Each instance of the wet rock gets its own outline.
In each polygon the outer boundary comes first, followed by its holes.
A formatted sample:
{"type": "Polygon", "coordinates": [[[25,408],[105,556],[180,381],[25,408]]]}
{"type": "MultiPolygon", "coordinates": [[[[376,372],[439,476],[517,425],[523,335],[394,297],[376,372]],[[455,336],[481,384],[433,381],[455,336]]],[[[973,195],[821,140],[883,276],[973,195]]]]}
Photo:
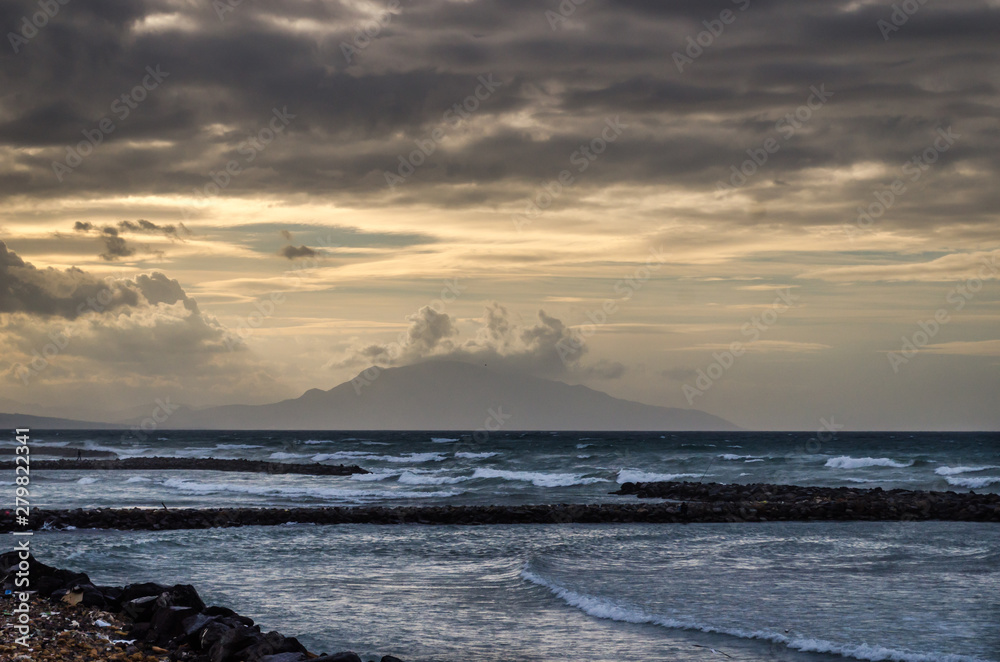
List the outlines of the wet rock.
{"type": "Polygon", "coordinates": [[[362,662],[361,658],[356,653],[349,651],[345,652],[340,652],[332,655],[315,658],[312,662],[362,662]]]}

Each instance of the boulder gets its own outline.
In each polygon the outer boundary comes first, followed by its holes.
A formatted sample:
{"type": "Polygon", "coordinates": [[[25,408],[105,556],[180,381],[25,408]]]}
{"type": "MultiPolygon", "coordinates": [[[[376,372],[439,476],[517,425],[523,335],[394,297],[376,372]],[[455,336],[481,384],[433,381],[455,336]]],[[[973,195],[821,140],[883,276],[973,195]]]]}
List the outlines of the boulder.
{"type": "Polygon", "coordinates": [[[354,652],[347,651],[336,653],[332,655],[315,658],[311,662],[363,662],[359,656],[354,652]]]}

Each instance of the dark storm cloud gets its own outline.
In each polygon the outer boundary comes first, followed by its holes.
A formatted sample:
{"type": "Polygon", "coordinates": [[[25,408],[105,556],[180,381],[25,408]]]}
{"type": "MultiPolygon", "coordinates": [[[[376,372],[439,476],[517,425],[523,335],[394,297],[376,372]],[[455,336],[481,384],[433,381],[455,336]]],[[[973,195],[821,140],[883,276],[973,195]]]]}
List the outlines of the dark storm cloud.
{"type": "Polygon", "coordinates": [[[26,262],[0,242],[0,313],[25,313],[31,315],[72,319],[91,311],[112,311],[124,306],[133,306],[141,304],[141,299],[137,291],[120,283],[106,283],[77,268],[71,268],[63,271],[51,268],[40,269],[26,262]]]}
{"type": "MultiPolygon", "coordinates": [[[[558,1],[403,2],[386,26],[347,62],[342,49],[371,17],[342,2],[242,3],[220,18],[212,7],[153,0],[68,6],[17,54],[3,53],[0,146],[29,149],[12,154],[17,167],[0,176],[1,190],[45,196],[83,191],[188,193],[231,159],[241,159],[239,147],[265,127],[274,107],[296,115],[282,136],[259,154],[227,187],[226,195],[297,192],[366,196],[386,192],[383,174],[439,127],[448,133],[434,153],[394,193],[400,200],[450,206],[501,204],[519,199],[566,168],[571,151],[593,139],[607,117],[620,116],[631,127],[586,175],[588,186],[667,183],[707,191],[774,131],[775,121],[805,103],[811,87],[824,85],[836,95],[768,164],[759,181],[790,181],[801,171],[877,162],[893,167],[927,145],[937,127],[953,125],[964,138],[936,174],[948,188],[969,188],[962,211],[977,214],[994,202],[990,187],[967,187],[956,167],[994,177],[1000,167],[1000,133],[995,131],[1000,10],[983,0],[924,5],[886,41],[876,23],[892,16],[892,4],[779,0],[658,2],[637,0],[588,0],[568,17],[576,25],[551,26],[545,12],[560,12],[558,1]],[[111,104],[141,82],[145,67],[158,65],[171,74],[60,185],[50,167],[111,112],[111,104]],[[447,124],[442,113],[472,95],[482,74],[491,74],[502,84],[464,123],[447,124]],[[672,58],[726,9],[736,18],[679,72],[672,58]],[[441,184],[476,184],[475,190],[442,191],[441,184]]],[[[906,222],[919,226],[951,221],[930,205],[918,205],[906,222]]],[[[35,4],[21,1],[7,5],[0,17],[10,30],[35,4]]],[[[764,204],[771,190],[761,186],[743,192],[764,204]]],[[[858,181],[857,188],[869,193],[874,182],[858,181]]]]}
{"type": "Polygon", "coordinates": [[[178,282],[158,272],[140,275],[132,279],[99,279],[76,267],[63,270],[51,268],[39,269],[21,258],[0,240],[0,313],[23,313],[34,316],[63,318],[71,320],[87,313],[112,313],[125,306],[139,309],[162,304],[170,305],[181,302],[190,313],[199,314],[197,302],[189,297],[178,282]]]}
{"type": "Polygon", "coordinates": [[[172,239],[179,239],[192,233],[182,222],[176,226],[171,224],[159,225],[144,219],[139,219],[135,222],[127,220],[120,221],[116,226],[107,226],[100,228],[89,222],[78,221],[74,223],[74,231],[85,233],[96,234],[99,240],[104,246],[104,251],[98,255],[106,261],[113,261],[123,257],[131,257],[139,251],[160,253],[152,250],[147,246],[137,247],[131,244],[121,235],[126,233],[162,235],[172,239]]]}
{"type": "Polygon", "coordinates": [[[312,249],[307,246],[303,245],[297,247],[292,245],[289,245],[282,248],[279,253],[287,259],[292,260],[299,258],[314,257],[318,255],[317,251],[312,249]]]}

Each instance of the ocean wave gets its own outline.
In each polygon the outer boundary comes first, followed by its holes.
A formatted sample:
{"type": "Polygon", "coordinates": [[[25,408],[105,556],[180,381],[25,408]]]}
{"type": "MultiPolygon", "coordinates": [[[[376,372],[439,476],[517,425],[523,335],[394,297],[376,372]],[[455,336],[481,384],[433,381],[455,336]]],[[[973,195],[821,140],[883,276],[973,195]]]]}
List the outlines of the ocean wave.
{"type": "Polygon", "coordinates": [[[721,634],[744,639],[754,639],[782,644],[789,648],[805,652],[833,654],[870,662],[986,662],[974,657],[948,653],[913,652],[864,643],[839,643],[811,637],[799,636],[790,637],[779,633],[766,630],[753,630],[702,623],[696,620],[666,617],[650,613],[640,608],[624,605],[611,600],[576,592],[544,578],[532,571],[528,563],[519,575],[526,581],[546,589],[564,602],[595,618],[637,624],[651,624],[673,629],[695,630],[707,633],[721,634]]]}
{"type": "Polygon", "coordinates": [[[743,460],[747,462],[754,461],[763,461],[767,458],[761,456],[745,455],[740,455],[728,453],[719,455],[721,459],[729,461],[743,460]]]}
{"type": "Polygon", "coordinates": [[[305,454],[282,452],[274,452],[269,455],[268,459],[275,460],[283,460],[300,459],[304,459],[309,457],[309,455],[305,454]]]}
{"type": "Polygon", "coordinates": [[[369,459],[394,463],[414,463],[437,462],[447,460],[446,456],[440,453],[411,453],[400,456],[373,456],[369,459]]]}
{"type": "Polygon", "coordinates": [[[271,453],[268,459],[279,460],[309,459],[313,462],[341,461],[378,461],[394,463],[418,463],[443,461],[447,458],[442,453],[412,453],[396,456],[380,455],[362,451],[340,451],[332,453],[306,454],[282,452],[271,453]]]}
{"type": "Polygon", "coordinates": [[[949,485],[974,489],[983,488],[995,483],[1000,483],[1000,476],[964,477],[953,477],[949,476],[945,478],[949,485]]]}
{"type": "Polygon", "coordinates": [[[220,444],[216,444],[215,448],[220,449],[249,449],[261,448],[265,447],[261,445],[247,444],[218,443],[220,444]]]}
{"type": "Polygon", "coordinates": [[[683,473],[665,474],[648,472],[634,469],[623,469],[618,472],[617,481],[620,485],[626,482],[670,482],[675,481],[681,478],[700,478],[703,474],[683,473]]]}
{"type": "Polygon", "coordinates": [[[566,487],[576,485],[583,485],[609,481],[603,478],[585,477],[581,474],[565,473],[550,473],[503,470],[480,468],[475,470],[471,478],[476,479],[488,479],[497,478],[514,481],[521,481],[530,482],[537,487],[566,487]]]}
{"type": "Polygon", "coordinates": [[[350,477],[351,480],[362,482],[375,482],[398,476],[400,472],[396,471],[390,471],[388,472],[374,472],[366,474],[352,474],[350,477]]]}
{"type": "Polygon", "coordinates": [[[595,445],[593,444],[576,444],[576,448],[579,449],[584,449],[595,445]]]}
{"type": "Polygon", "coordinates": [[[431,442],[436,443],[452,443],[460,440],[457,438],[435,437],[431,437],[431,442]]]}
{"type": "Polygon", "coordinates": [[[93,477],[84,477],[75,482],[79,483],[77,484],[86,485],[93,484],[98,482],[98,479],[93,477]]]}
{"type": "Polygon", "coordinates": [[[466,452],[456,452],[453,456],[457,458],[472,459],[484,459],[492,457],[499,455],[499,452],[484,452],[480,453],[466,452]]]}
{"type": "Polygon", "coordinates": [[[169,478],[162,485],[190,493],[201,494],[235,493],[262,496],[279,496],[293,498],[310,497],[314,498],[352,500],[377,498],[388,499],[425,498],[454,496],[461,493],[456,491],[419,492],[390,490],[363,490],[341,489],[326,487],[295,487],[234,483],[215,483],[195,481],[178,478],[169,478]]]}
{"type": "Polygon", "coordinates": [[[404,471],[398,478],[399,483],[411,485],[434,485],[453,484],[470,480],[470,476],[439,476],[424,474],[420,474],[408,471],[404,471]]]}
{"type": "Polygon", "coordinates": [[[124,482],[128,483],[151,482],[151,479],[143,476],[134,476],[129,478],[124,482]]]}
{"type": "Polygon", "coordinates": [[[982,466],[961,466],[955,467],[943,466],[935,469],[935,474],[943,476],[949,476],[958,474],[984,471],[994,469],[1000,469],[1000,466],[992,465],[986,465],[982,466]]]}
{"type": "Polygon", "coordinates": [[[850,469],[872,467],[904,468],[912,466],[915,463],[912,461],[905,463],[898,462],[889,458],[874,458],[870,457],[856,458],[849,456],[841,456],[828,459],[825,464],[826,467],[844,469],[850,469]]]}

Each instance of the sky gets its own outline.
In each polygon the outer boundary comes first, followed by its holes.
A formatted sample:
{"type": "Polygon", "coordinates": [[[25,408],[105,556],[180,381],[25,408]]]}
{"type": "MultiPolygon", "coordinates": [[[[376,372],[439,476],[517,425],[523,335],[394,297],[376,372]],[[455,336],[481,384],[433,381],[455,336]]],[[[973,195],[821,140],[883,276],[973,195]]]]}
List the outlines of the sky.
{"type": "Polygon", "coordinates": [[[0,409],[97,419],[147,408],[159,398],[194,406],[270,402],[350,380],[371,365],[387,367],[446,357],[577,384],[653,405],[694,407],[755,429],[998,429],[1000,425],[1000,188],[1000,5],[998,1],[739,0],[735,1],[557,0],[273,0],[32,0],[0,4],[0,409]]]}

